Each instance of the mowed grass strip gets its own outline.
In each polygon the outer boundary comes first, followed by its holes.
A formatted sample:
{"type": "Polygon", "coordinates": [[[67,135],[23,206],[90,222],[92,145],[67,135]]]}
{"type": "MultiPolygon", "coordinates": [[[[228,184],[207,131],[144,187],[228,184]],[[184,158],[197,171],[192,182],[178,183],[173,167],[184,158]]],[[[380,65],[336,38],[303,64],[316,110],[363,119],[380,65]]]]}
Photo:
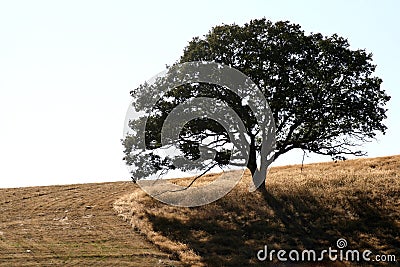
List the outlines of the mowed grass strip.
{"type": "MultiPolygon", "coordinates": [[[[141,231],[151,241],[165,251],[173,253],[188,266],[258,266],[262,264],[257,260],[256,253],[266,245],[271,249],[301,250],[310,249],[321,251],[330,247],[336,249],[336,241],[340,238],[346,239],[348,244],[347,249],[370,250],[375,254],[394,254],[400,261],[400,156],[388,156],[390,157],[372,158],[304,165],[302,172],[300,165],[296,165],[272,168],[267,177],[267,194],[247,192],[250,176],[247,171],[239,184],[227,195],[218,201],[201,207],[187,208],[174,207],[159,202],[148,196],[138,188],[133,188],[132,192],[115,202],[114,207],[125,220],[129,221],[135,229],[141,231]]],[[[334,266],[355,265],[355,262],[326,262],[310,266],[334,266]]],[[[210,175],[199,179],[193,186],[200,185],[215,180],[215,176],[210,175]]],[[[172,180],[176,183],[187,184],[192,180],[172,180]]],[[[374,262],[371,266],[378,264],[374,262]]],[[[275,266],[276,262],[270,265],[275,266]]]]}
{"type": "Polygon", "coordinates": [[[171,260],[169,255],[159,250],[138,233],[133,231],[130,225],[117,216],[112,203],[122,196],[137,188],[132,182],[118,182],[113,183],[88,184],[6,189],[0,189],[0,266],[126,266],[179,266],[179,261],[171,260]]]}

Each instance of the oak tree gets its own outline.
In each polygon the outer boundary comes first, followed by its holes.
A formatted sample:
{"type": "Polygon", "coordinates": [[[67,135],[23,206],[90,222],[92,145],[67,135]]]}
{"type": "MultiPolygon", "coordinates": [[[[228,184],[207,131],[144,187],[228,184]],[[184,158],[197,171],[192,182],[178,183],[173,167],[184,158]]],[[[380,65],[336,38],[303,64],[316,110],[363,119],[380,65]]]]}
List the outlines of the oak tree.
{"type": "MultiPolygon", "coordinates": [[[[305,33],[299,25],[284,21],[274,23],[265,19],[255,19],[241,26],[234,24],[213,27],[204,37],[196,37],[187,45],[178,63],[198,61],[208,61],[222,63],[240,71],[249,77],[259,88],[270,106],[275,124],[275,159],[292,150],[297,149],[330,156],[334,159],[342,159],[349,155],[366,155],[359,148],[360,144],[372,140],[378,132],[385,133],[387,127],[382,123],[386,116],[386,103],[391,99],[381,87],[382,80],[374,74],[375,66],[372,61],[372,54],[362,49],[352,49],[346,39],[336,34],[325,36],[319,33],[305,33]]],[[[253,175],[257,169],[257,156],[267,156],[260,154],[260,141],[256,134],[258,125],[251,111],[238,96],[221,86],[209,84],[186,84],[170,90],[164,100],[160,100],[147,120],[146,129],[146,148],[155,150],[160,142],[160,129],[169,112],[188,99],[199,97],[210,97],[223,100],[231,106],[241,118],[246,129],[246,137],[249,147],[249,159],[246,164],[253,175]]],[[[219,123],[206,118],[199,118],[186,124],[182,130],[179,148],[187,158],[195,159],[200,157],[202,144],[209,136],[220,136],[223,141],[230,142],[229,135],[219,123]]],[[[155,155],[132,155],[136,136],[128,134],[123,141],[127,164],[140,166],[132,173],[135,180],[152,172],[175,168],[173,160],[155,155]]],[[[220,165],[227,165],[232,152],[221,145],[216,151],[214,163],[220,165]]],[[[146,97],[146,90],[140,87],[131,92],[132,97],[139,100],[146,97]]]]}

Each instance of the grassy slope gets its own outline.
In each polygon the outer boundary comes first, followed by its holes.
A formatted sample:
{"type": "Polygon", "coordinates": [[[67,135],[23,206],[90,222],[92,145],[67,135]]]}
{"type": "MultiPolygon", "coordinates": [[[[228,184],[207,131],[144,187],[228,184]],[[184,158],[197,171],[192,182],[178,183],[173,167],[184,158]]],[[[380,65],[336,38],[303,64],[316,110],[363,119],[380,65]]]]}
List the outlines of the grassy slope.
{"type": "Polygon", "coordinates": [[[88,184],[8,189],[0,189],[0,266],[139,266],[167,266],[180,264],[178,262],[170,260],[169,256],[144,239],[140,234],[133,232],[129,224],[118,218],[112,207],[115,200],[137,188],[132,182],[119,182],[114,183],[88,184]]]}
{"type": "MultiPolygon", "coordinates": [[[[348,241],[347,249],[372,250],[374,254],[395,254],[400,260],[400,156],[387,157],[305,165],[301,173],[299,165],[271,168],[267,178],[267,196],[247,192],[250,177],[248,172],[239,184],[227,195],[218,201],[201,207],[191,208],[179,208],[166,205],[154,200],[137,188],[132,193],[121,198],[114,204],[114,208],[137,229],[141,231],[151,241],[164,250],[175,254],[180,260],[188,265],[199,266],[253,266],[261,264],[256,260],[256,252],[267,244],[270,249],[309,249],[322,250],[331,247],[335,248],[337,239],[344,238],[348,241]]],[[[214,179],[207,176],[204,181],[198,181],[199,184],[214,179]]]]}

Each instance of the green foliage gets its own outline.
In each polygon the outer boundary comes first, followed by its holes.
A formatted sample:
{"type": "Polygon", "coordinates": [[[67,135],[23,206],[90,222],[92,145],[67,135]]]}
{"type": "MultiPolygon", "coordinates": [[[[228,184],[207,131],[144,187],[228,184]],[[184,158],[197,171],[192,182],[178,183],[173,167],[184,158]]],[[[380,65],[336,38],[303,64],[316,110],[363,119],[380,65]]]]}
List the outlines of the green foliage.
{"type": "Polygon", "coordinates": [[[364,155],[362,151],[353,149],[361,142],[368,141],[376,136],[376,132],[385,133],[386,127],[382,122],[386,117],[385,103],[391,99],[381,88],[382,79],[372,76],[376,66],[372,64],[372,55],[364,50],[351,50],[347,40],[335,34],[327,38],[319,33],[304,34],[299,25],[281,21],[275,24],[265,19],[251,21],[243,26],[233,25],[224,25],[215,27],[203,38],[195,37],[185,49],[179,62],[200,61],[212,61],[224,63],[239,70],[252,79],[263,92],[273,113],[276,126],[277,149],[275,158],[293,149],[297,148],[321,154],[339,158],[349,154],[364,155]]]}
{"type": "MultiPolygon", "coordinates": [[[[225,64],[237,69],[252,79],[258,86],[267,100],[272,111],[276,127],[276,144],[275,159],[293,149],[301,149],[339,159],[349,155],[364,155],[364,152],[356,149],[359,144],[370,140],[375,137],[377,132],[385,133],[387,127],[383,124],[386,114],[385,104],[391,99],[381,87],[382,79],[373,75],[376,66],[372,62],[372,55],[364,50],[352,50],[347,40],[337,35],[325,36],[319,33],[306,34],[299,25],[281,21],[274,23],[265,19],[251,21],[243,26],[233,25],[216,26],[202,38],[196,36],[186,47],[179,63],[195,61],[210,61],[225,64]]],[[[256,166],[256,156],[261,150],[259,136],[260,128],[248,106],[243,104],[242,100],[231,91],[220,86],[200,83],[182,85],[172,89],[150,110],[141,105],[142,100],[149,97],[147,92],[139,87],[131,92],[136,106],[151,114],[146,123],[145,144],[146,149],[154,149],[160,146],[161,141],[160,130],[169,113],[177,106],[186,101],[198,97],[208,97],[223,100],[239,115],[243,122],[249,142],[250,155],[247,167],[254,173],[256,166]]],[[[186,158],[194,160],[199,158],[202,150],[209,145],[205,141],[209,136],[217,137],[219,143],[213,143],[214,162],[219,165],[226,165],[233,152],[222,145],[230,142],[230,136],[220,124],[205,118],[198,118],[187,123],[180,133],[179,147],[186,158]]],[[[132,155],[137,139],[134,133],[123,140],[127,164],[139,166],[132,174],[136,177],[177,167],[173,160],[167,157],[162,159],[156,155],[132,155]],[[151,162],[153,166],[141,167],[144,162],[151,162]]],[[[132,120],[131,124],[140,123],[132,120]]]]}

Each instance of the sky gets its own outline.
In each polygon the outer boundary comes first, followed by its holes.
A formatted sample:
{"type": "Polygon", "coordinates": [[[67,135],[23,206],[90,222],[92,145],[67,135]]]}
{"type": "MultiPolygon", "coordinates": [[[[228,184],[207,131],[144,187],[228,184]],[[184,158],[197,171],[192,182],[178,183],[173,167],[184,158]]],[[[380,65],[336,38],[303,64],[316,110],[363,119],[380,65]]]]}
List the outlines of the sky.
{"type": "MultiPolygon", "coordinates": [[[[398,120],[400,116],[399,64],[400,22],[400,2],[396,1],[207,1],[53,1],[15,1],[0,0],[0,187],[12,187],[130,180],[130,174],[124,163],[121,142],[126,111],[131,100],[129,91],[165,69],[166,64],[173,64],[180,56],[184,48],[193,37],[205,35],[213,26],[234,23],[241,25],[253,19],[264,17],[273,21],[288,20],[301,25],[306,32],[320,32],[324,35],[338,34],[348,39],[352,49],[365,49],[373,54],[374,62],[377,66],[376,75],[383,79],[383,87],[392,98],[388,105],[387,134],[362,147],[370,157],[400,154],[398,139],[400,132],[398,120]]],[[[276,165],[296,164],[301,163],[303,153],[293,152],[277,160],[276,165]]],[[[329,161],[330,158],[310,155],[304,162],[329,161]]]]}

